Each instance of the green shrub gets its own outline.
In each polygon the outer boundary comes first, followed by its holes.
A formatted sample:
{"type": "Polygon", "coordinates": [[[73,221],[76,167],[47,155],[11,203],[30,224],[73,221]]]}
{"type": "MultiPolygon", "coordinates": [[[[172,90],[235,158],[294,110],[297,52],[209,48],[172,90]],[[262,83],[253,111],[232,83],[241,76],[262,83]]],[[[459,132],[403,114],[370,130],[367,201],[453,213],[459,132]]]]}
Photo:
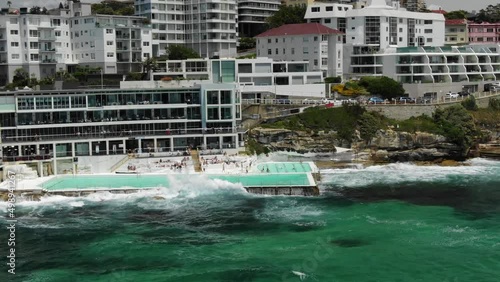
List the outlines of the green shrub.
{"type": "Polygon", "coordinates": [[[496,111],[500,111],[500,99],[496,98],[490,98],[488,106],[489,108],[496,111]]]}
{"type": "Polygon", "coordinates": [[[478,107],[474,96],[472,95],[470,96],[461,102],[461,105],[466,109],[472,111],[477,111],[478,109],[478,107]]]}

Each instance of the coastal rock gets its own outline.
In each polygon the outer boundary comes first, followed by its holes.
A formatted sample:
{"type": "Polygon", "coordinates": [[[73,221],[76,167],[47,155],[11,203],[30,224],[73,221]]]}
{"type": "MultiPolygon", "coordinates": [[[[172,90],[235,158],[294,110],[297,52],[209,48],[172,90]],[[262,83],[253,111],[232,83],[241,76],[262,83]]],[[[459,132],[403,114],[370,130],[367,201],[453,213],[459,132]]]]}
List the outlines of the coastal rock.
{"type": "Polygon", "coordinates": [[[369,144],[372,149],[372,160],[378,162],[396,162],[419,161],[434,161],[440,159],[446,159],[461,160],[465,158],[466,154],[463,148],[455,144],[448,142],[444,136],[423,132],[407,133],[409,132],[400,132],[389,129],[387,130],[379,130],[372,139],[369,144]]]}
{"type": "Polygon", "coordinates": [[[296,131],[285,129],[256,128],[251,130],[250,136],[255,139],[261,144],[265,144],[274,151],[292,151],[300,153],[308,153],[312,152],[317,153],[329,153],[336,152],[336,148],[334,144],[334,137],[332,133],[324,132],[313,133],[304,131],[296,131]]]}

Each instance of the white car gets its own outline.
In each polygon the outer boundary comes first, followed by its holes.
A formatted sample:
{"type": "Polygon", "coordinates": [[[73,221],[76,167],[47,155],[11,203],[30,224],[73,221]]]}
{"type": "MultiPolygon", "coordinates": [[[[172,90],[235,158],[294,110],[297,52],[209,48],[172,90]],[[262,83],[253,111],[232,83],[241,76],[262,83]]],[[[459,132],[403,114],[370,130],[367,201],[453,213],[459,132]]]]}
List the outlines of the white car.
{"type": "Polygon", "coordinates": [[[446,93],[445,97],[446,99],[457,98],[459,97],[459,94],[455,92],[450,92],[446,93]]]}

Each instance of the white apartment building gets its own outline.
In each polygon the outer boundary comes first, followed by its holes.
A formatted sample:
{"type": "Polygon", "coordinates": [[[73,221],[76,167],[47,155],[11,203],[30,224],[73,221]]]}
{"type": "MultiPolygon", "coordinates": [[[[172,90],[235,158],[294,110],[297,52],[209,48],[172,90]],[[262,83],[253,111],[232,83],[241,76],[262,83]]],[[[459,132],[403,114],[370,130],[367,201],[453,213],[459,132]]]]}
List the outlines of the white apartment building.
{"type": "Polygon", "coordinates": [[[105,74],[114,74],[119,73],[126,74],[130,72],[142,72],[142,67],[141,63],[146,59],[152,56],[151,35],[151,30],[144,18],[138,17],[99,15],[91,15],[71,18],[71,38],[72,60],[75,64],[96,67],[101,67],[105,74]]]}
{"type": "MultiPolygon", "coordinates": [[[[307,7],[306,13],[304,17],[308,23],[319,23],[333,29],[336,29],[344,33],[346,32],[346,11],[353,9],[353,6],[348,4],[343,4],[325,3],[315,2],[307,7]]],[[[345,44],[345,38],[344,41],[345,44]]]]}
{"type": "Polygon", "coordinates": [[[271,16],[278,11],[281,4],[281,0],[238,0],[238,30],[240,37],[252,37],[264,31],[266,23],[266,19],[271,16]]]}
{"type": "Polygon", "coordinates": [[[203,57],[234,57],[236,54],[237,30],[237,9],[236,0],[231,0],[222,2],[214,0],[205,1],[197,0],[180,1],[180,0],[171,1],[161,0],[135,0],[135,15],[149,18],[152,25],[152,46],[153,56],[158,56],[166,53],[166,47],[170,44],[181,44],[193,49],[203,57]]]}
{"type": "Polygon", "coordinates": [[[27,14],[27,9],[22,7],[20,14],[5,14],[0,16],[0,85],[4,85],[12,81],[16,69],[23,68],[33,77],[39,79],[49,76],[53,76],[57,71],[72,71],[76,65],[101,66],[105,74],[127,73],[131,71],[141,71],[140,61],[152,55],[151,38],[151,32],[144,18],[103,15],[90,15],[90,4],[75,2],[69,2],[67,8],[50,10],[48,14],[27,14]]]}
{"type": "Polygon", "coordinates": [[[342,49],[343,33],[338,30],[327,27],[318,23],[306,23],[302,24],[290,24],[269,30],[257,36],[257,57],[263,56],[272,58],[276,60],[293,61],[309,61],[309,70],[316,71],[322,71],[326,74],[328,70],[328,76],[335,76],[342,75],[343,64],[342,59],[343,58],[342,49]],[[329,58],[331,62],[330,66],[331,70],[329,70],[329,58]]]}
{"type": "Polygon", "coordinates": [[[0,16],[0,84],[2,85],[12,81],[15,69],[23,68],[32,76],[39,78],[54,75],[57,70],[61,69],[65,69],[65,64],[71,60],[71,53],[69,43],[69,19],[67,16],[22,14],[20,15],[4,15],[0,16]]]}

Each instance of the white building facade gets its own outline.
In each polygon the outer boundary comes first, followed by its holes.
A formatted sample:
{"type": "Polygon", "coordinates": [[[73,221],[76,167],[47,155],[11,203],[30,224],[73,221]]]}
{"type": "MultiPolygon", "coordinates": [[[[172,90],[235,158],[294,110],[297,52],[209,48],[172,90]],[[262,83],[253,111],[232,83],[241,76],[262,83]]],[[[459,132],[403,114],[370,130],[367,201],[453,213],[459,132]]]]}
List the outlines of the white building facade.
{"type": "Polygon", "coordinates": [[[191,48],[203,57],[234,57],[236,54],[237,30],[237,19],[238,17],[236,0],[225,1],[223,2],[213,0],[207,1],[196,0],[180,1],[172,1],[168,3],[163,0],[135,0],[135,14],[150,19],[152,26],[152,46],[153,56],[157,56],[165,54],[168,44],[180,44],[191,48]]]}
{"type": "Polygon", "coordinates": [[[105,74],[127,73],[132,71],[141,72],[140,62],[152,55],[151,36],[151,31],[144,18],[106,15],[90,15],[90,6],[79,2],[72,2],[62,9],[55,9],[46,14],[5,14],[0,16],[0,85],[4,85],[12,81],[15,69],[22,68],[29,73],[30,77],[39,79],[52,76],[59,71],[73,70],[77,65],[97,67],[101,67],[105,74]]]}
{"type": "Polygon", "coordinates": [[[342,49],[343,33],[338,30],[332,29],[317,23],[307,23],[303,24],[296,24],[284,25],[280,27],[269,30],[257,36],[257,57],[269,57],[275,60],[292,61],[309,61],[309,70],[316,71],[322,71],[330,76],[335,76],[342,75],[343,62],[342,61],[342,49]],[[328,63],[330,58],[333,64],[330,71],[328,63]],[[329,42],[332,43],[328,49],[329,42]]]}
{"type": "Polygon", "coordinates": [[[105,15],[98,15],[96,16],[84,16],[71,18],[71,47],[73,51],[72,60],[75,64],[93,67],[100,67],[104,74],[114,74],[119,73],[126,74],[130,72],[142,72],[142,67],[141,63],[152,55],[151,32],[149,25],[144,23],[145,19],[140,17],[113,16],[105,15]]]}

